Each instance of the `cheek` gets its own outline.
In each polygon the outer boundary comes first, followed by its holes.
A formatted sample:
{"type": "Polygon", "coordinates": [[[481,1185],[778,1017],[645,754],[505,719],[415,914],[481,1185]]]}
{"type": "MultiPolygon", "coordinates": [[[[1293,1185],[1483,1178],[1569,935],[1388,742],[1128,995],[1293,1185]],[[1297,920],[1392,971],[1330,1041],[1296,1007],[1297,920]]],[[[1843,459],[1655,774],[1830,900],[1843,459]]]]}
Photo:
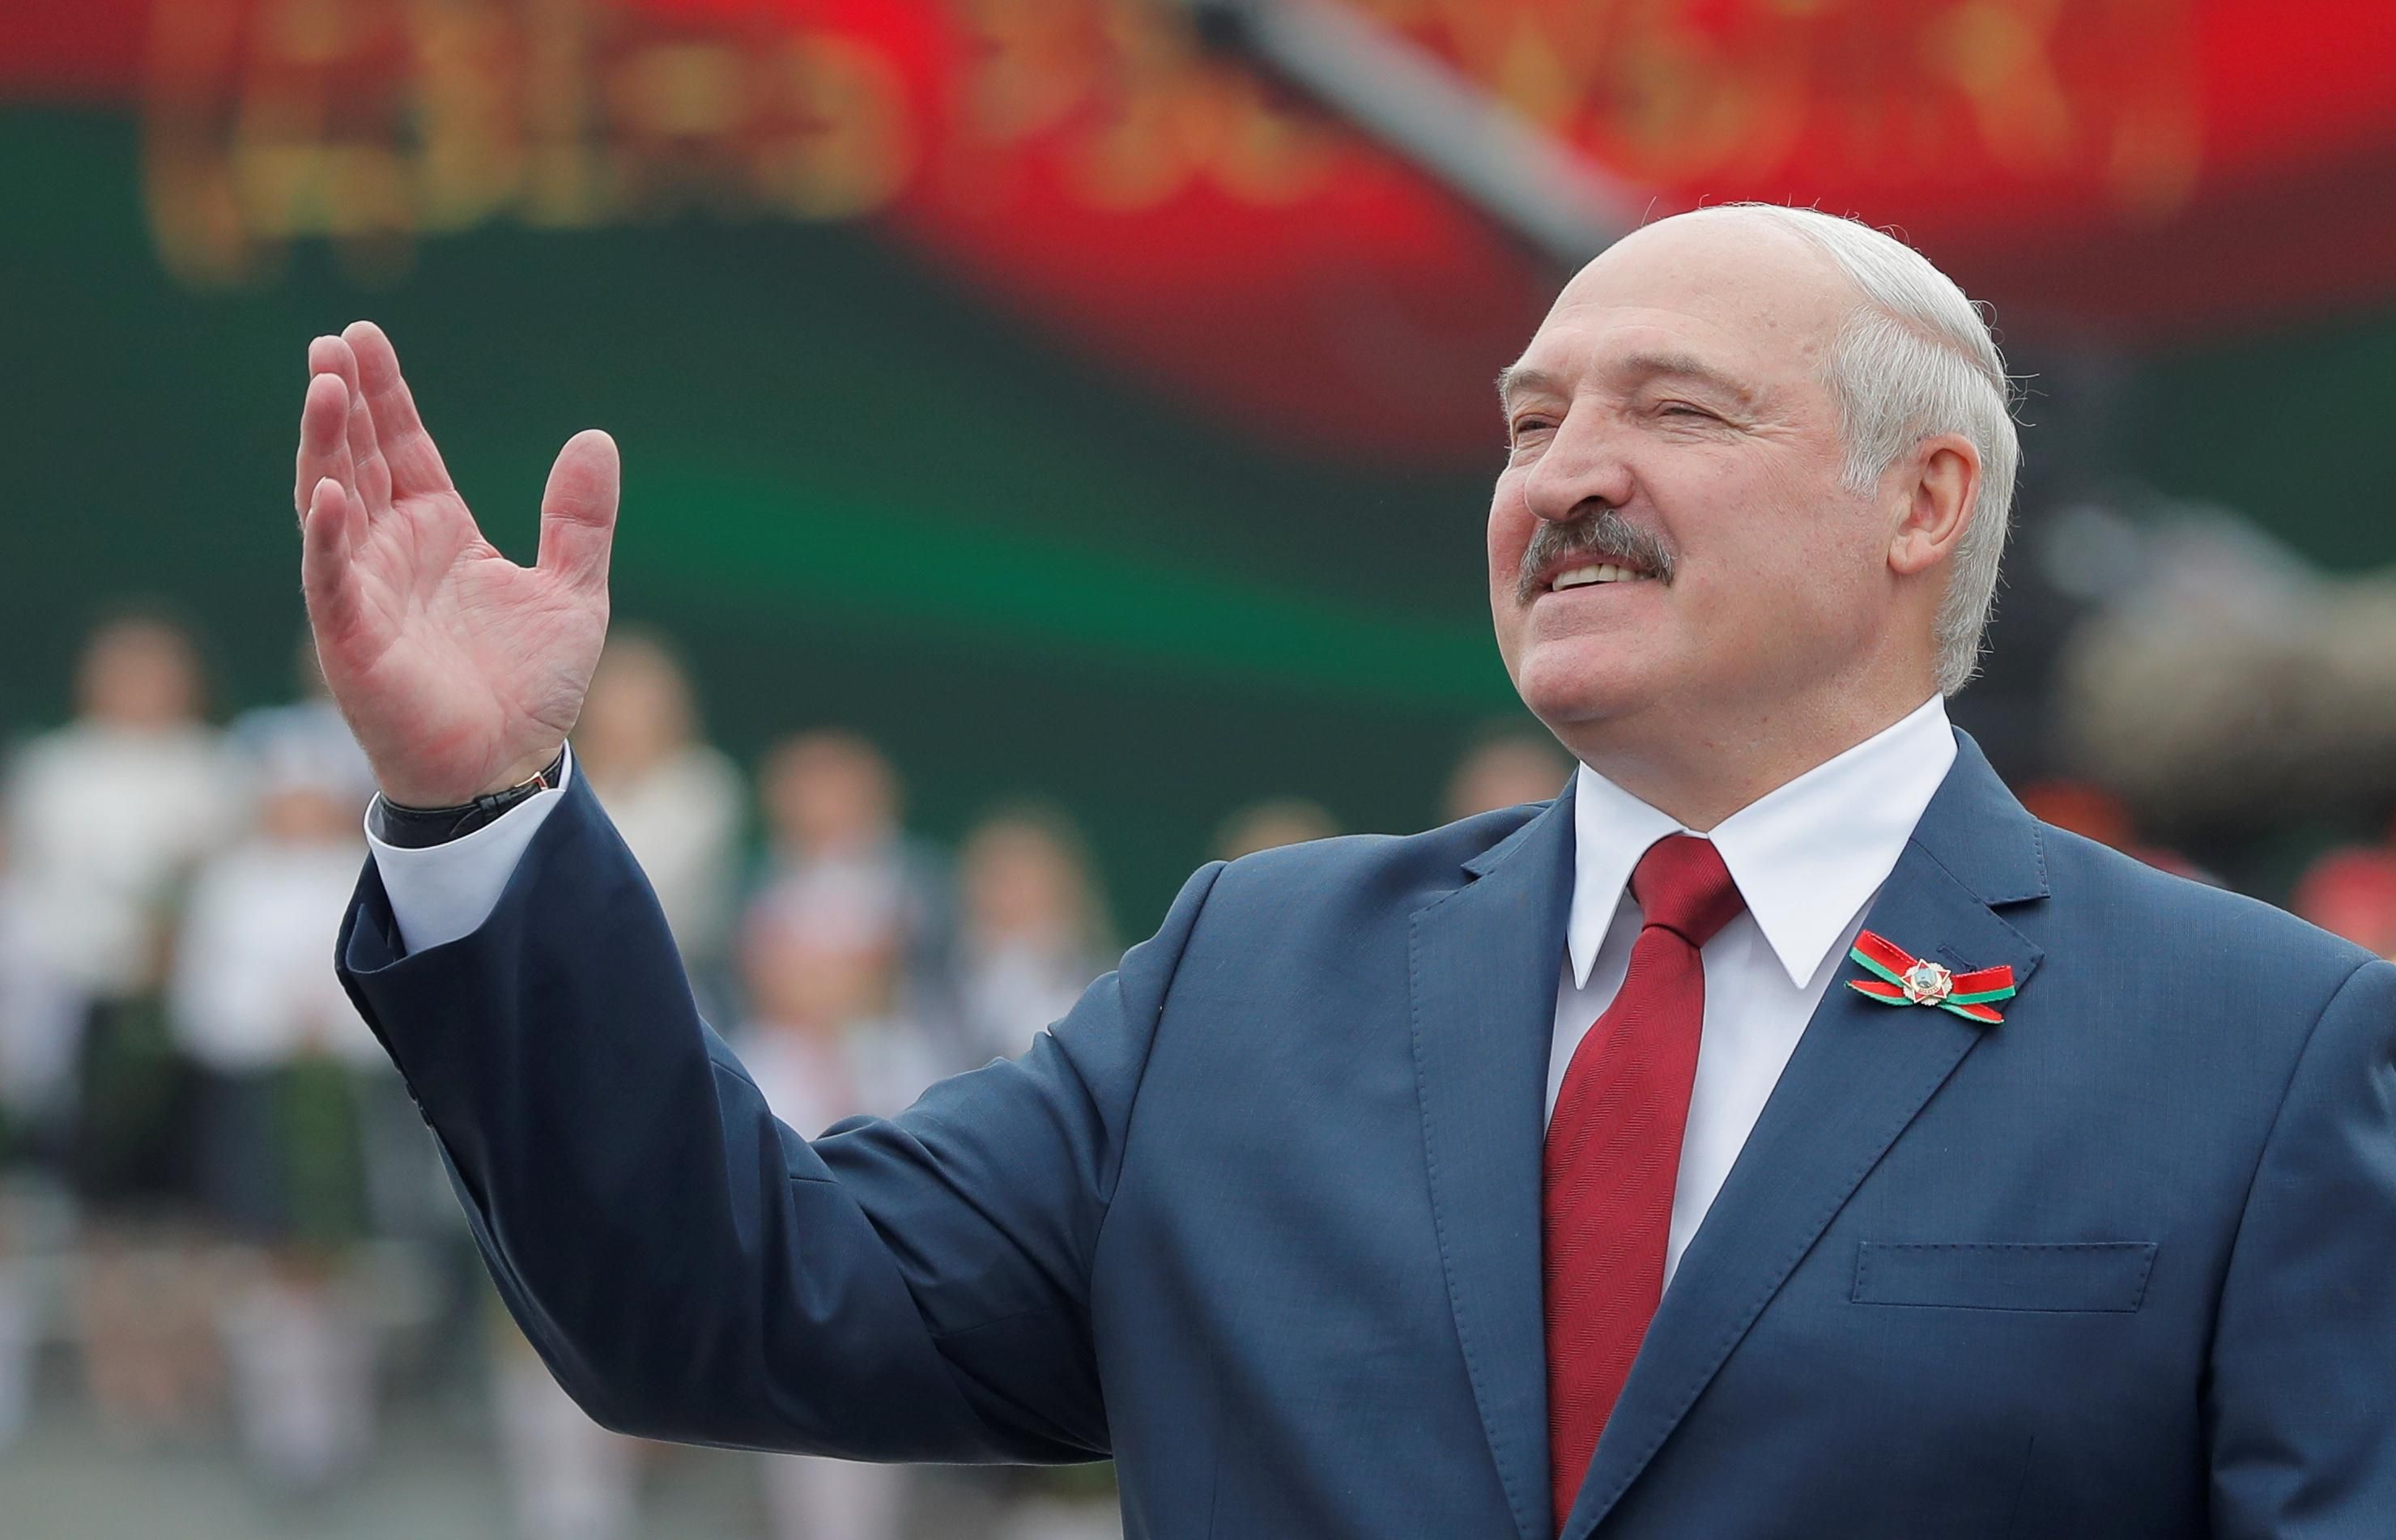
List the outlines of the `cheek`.
{"type": "Polygon", "coordinates": [[[1877,551],[1870,512],[1840,486],[1785,471],[1722,479],[1719,485],[1700,490],[1705,551],[1703,597],[1711,632],[1727,646],[1750,647],[1760,635],[1792,641],[1801,636],[1847,632],[1872,622],[1874,611],[1870,578],[1877,551]]]}
{"type": "Polygon", "coordinates": [[[1493,585],[1501,578],[1511,580],[1518,570],[1521,559],[1531,538],[1536,522],[1521,492],[1519,481],[1510,474],[1499,479],[1494,491],[1487,521],[1485,544],[1493,585]]]}

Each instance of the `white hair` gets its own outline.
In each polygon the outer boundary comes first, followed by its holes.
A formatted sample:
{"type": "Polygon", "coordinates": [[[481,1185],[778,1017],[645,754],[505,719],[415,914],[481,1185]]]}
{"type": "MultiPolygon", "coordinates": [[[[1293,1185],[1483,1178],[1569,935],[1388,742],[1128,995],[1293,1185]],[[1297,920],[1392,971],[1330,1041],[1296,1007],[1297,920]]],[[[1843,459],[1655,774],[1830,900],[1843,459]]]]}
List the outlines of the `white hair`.
{"type": "Polygon", "coordinates": [[[1935,621],[1938,688],[1952,697],[1976,672],[1994,598],[2019,460],[2019,445],[2004,364],[1986,317],[1955,283],[1910,245],[1857,220],[1806,208],[1740,202],[1697,212],[1759,216],[1807,239],[1833,261],[1863,297],[1839,331],[1829,355],[1826,382],[1840,408],[1846,443],[1845,480],[1858,493],[1870,491],[1897,459],[1934,434],[1959,433],[1977,446],[1981,478],[1966,528],[1954,549],[1951,573],[1935,621]]]}

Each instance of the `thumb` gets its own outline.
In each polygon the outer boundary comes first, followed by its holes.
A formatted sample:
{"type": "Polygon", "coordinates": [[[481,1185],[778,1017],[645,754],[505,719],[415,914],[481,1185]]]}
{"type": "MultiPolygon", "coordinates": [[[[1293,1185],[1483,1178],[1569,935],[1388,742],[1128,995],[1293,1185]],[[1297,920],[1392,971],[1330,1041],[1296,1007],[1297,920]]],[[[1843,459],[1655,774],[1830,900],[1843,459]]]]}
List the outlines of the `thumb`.
{"type": "Polygon", "coordinates": [[[562,449],[551,471],[542,498],[538,565],[561,579],[585,591],[605,592],[620,490],[620,467],[618,447],[608,433],[588,429],[575,435],[562,449]]]}

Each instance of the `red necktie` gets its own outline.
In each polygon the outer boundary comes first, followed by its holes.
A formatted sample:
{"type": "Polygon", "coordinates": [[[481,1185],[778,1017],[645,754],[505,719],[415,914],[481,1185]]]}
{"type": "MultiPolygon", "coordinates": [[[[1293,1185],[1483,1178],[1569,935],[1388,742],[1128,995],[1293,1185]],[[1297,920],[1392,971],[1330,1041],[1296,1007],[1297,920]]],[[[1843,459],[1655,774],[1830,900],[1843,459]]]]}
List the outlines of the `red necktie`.
{"type": "Polygon", "coordinates": [[[1576,1050],[1561,1085],[1545,1142],[1544,1268],[1554,1518],[1560,1534],[1606,1423],[1661,1297],[1673,1197],[1702,1025],[1705,987],[1699,949],[1745,906],[1714,845],[1695,835],[1675,834],[1648,848],[1630,880],[1644,920],[1621,989],[1576,1050]]]}

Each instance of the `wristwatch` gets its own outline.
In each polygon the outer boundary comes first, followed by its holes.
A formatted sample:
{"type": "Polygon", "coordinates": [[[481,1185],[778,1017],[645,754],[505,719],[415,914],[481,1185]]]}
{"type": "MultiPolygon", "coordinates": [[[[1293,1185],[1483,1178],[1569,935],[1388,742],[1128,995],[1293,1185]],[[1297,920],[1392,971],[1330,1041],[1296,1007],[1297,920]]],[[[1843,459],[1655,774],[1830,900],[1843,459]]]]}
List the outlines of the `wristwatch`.
{"type": "Polygon", "coordinates": [[[543,791],[562,784],[567,753],[563,745],[558,755],[544,770],[510,788],[477,798],[467,803],[439,808],[419,808],[395,803],[379,793],[369,808],[369,825],[376,839],[397,848],[425,848],[459,839],[486,826],[520,803],[543,791]]]}

